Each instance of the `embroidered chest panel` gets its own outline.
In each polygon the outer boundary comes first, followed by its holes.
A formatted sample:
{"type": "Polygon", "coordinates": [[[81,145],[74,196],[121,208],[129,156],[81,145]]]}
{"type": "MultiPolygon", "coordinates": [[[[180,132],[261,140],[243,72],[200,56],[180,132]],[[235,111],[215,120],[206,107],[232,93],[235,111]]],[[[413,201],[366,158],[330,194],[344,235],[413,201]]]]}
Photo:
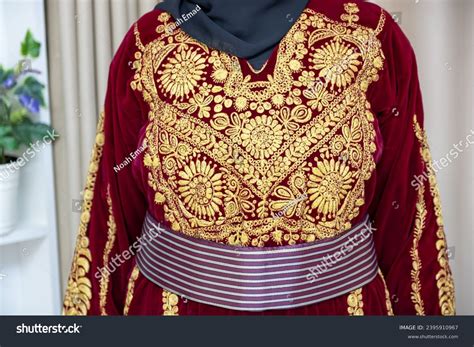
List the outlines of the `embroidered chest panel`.
{"type": "Polygon", "coordinates": [[[384,24],[383,13],[377,29],[358,26],[357,5],[346,4],[340,21],[334,21],[309,9],[305,10],[279,45],[274,70],[267,74],[243,74],[239,58],[201,44],[179,29],[173,30],[172,18],[166,13],[159,14],[158,39],[143,45],[137,26],[135,30],[137,45],[134,66],[136,72],[131,86],[142,93],[151,110],[146,134],[147,148],[144,161],[148,174],[148,184],[155,192],[155,203],[161,205],[166,219],[174,229],[192,236],[235,245],[262,246],[269,244],[295,244],[334,236],[348,229],[364,203],[364,186],[374,170],[375,134],[372,115],[366,96],[368,85],[377,79],[384,60],[378,35],[384,24]]]}

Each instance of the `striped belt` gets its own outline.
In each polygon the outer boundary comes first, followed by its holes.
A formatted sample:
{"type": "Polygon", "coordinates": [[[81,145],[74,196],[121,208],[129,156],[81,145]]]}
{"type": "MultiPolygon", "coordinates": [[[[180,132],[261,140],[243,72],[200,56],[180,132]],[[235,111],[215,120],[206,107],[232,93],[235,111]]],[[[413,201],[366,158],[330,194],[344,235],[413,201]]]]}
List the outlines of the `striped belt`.
{"type": "Polygon", "coordinates": [[[342,295],[359,288],[368,283],[376,276],[378,269],[371,228],[367,218],[361,223],[339,236],[310,243],[289,246],[258,248],[254,247],[235,247],[186,236],[162,228],[151,215],[147,213],[141,237],[142,244],[137,255],[137,265],[144,276],[162,288],[197,302],[235,310],[258,311],[293,308],[319,302],[342,295]]]}

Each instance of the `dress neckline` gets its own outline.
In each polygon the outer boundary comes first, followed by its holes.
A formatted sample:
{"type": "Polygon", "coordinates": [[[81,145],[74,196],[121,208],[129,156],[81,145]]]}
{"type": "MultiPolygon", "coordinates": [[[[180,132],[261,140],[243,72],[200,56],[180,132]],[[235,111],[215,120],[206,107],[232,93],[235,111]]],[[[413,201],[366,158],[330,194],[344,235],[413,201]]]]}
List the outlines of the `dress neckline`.
{"type": "MultiPolygon", "coordinates": [[[[274,74],[278,67],[278,57],[281,56],[281,51],[282,45],[290,39],[290,35],[294,32],[295,28],[299,25],[308,9],[308,6],[305,7],[294,22],[293,24],[286,33],[272,50],[270,55],[263,65],[260,69],[255,69],[250,62],[250,60],[245,58],[240,57],[227,53],[230,57],[234,57],[238,59],[240,67],[240,72],[245,75],[244,71],[248,70],[252,74],[256,76],[264,75],[263,73],[267,71],[267,75],[274,75],[274,74]],[[273,67],[272,71],[268,71],[267,70],[271,67],[273,67]]],[[[209,47],[213,50],[220,50],[209,47]]]]}

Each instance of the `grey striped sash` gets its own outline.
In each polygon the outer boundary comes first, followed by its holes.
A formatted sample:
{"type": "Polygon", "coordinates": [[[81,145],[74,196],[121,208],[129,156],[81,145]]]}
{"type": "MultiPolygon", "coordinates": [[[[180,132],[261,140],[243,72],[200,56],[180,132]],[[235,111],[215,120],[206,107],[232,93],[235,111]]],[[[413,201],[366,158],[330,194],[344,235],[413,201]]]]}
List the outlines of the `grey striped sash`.
{"type": "Polygon", "coordinates": [[[370,224],[366,220],[339,236],[310,243],[288,246],[259,248],[253,247],[235,247],[190,237],[161,228],[151,215],[147,214],[142,233],[142,240],[146,240],[137,255],[137,264],[142,274],[151,281],[163,288],[194,301],[230,309],[249,311],[257,311],[293,308],[319,302],[345,294],[370,282],[377,274],[377,263],[370,224]]]}

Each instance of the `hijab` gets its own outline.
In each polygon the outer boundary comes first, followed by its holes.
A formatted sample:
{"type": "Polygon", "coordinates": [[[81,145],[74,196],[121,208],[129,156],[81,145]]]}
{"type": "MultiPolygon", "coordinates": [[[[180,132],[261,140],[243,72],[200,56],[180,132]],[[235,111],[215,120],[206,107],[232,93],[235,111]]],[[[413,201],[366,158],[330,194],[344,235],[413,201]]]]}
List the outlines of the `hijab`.
{"type": "Polygon", "coordinates": [[[179,27],[190,36],[208,46],[245,59],[257,70],[261,68],[269,58],[274,49],[286,34],[305,8],[309,0],[166,0],[155,7],[169,13],[174,17],[179,27]]]}

